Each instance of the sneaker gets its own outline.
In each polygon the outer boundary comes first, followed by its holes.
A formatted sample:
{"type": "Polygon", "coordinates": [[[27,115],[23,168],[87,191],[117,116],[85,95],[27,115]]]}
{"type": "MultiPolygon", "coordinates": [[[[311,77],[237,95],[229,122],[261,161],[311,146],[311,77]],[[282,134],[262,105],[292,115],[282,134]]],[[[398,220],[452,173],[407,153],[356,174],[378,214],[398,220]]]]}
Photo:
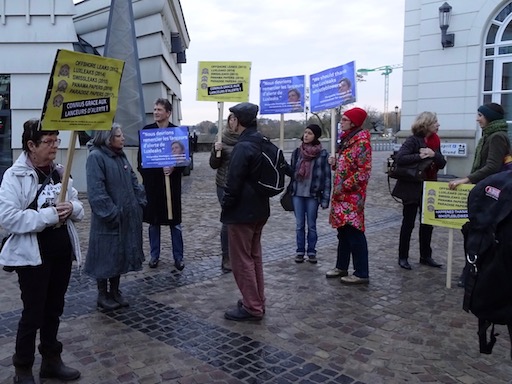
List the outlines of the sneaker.
{"type": "Polygon", "coordinates": [[[317,262],[317,260],[316,255],[308,255],[308,262],[313,263],[311,264],[316,264],[317,262]]]}
{"type": "Polygon", "coordinates": [[[297,263],[303,263],[304,261],[304,255],[298,254],[297,256],[296,254],[295,261],[297,263]]]}
{"type": "Polygon", "coordinates": [[[224,315],[225,318],[229,320],[238,321],[259,321],[263,319],[263,316],[257,316],[253,315],[248,312],[241,306],[237,305],[237,306],[233,308],[226,311],[224,315]]]}
{"type": "Polygon", "coordinates": [[[158,259],[151,259],[149,262],[149,267],[152,268],[157,268],[159,261],[158,259]]]}
{"type": "Polygon", "coordinates": [[[333,269],[326,272],[326,277],[329,278],[341,277],[349,275],[347,270],[343,270],[336,268],[333,269]]]}
{"type": "Polygon", "coordinates": [[[344,276],[340,278],[341,283],[353,285],[354,284],[368,284],[369,282],[369,278],[361,278],[354,275],[349,275],[351,276],[344,276]]]}
{"type": "Polygon", "coordinates": [[[175,265],[175,267],[178,271],[182,271],[185,267],[185,264],[181,261],[179,262],[175,262],[174,267],[175,265]]]}

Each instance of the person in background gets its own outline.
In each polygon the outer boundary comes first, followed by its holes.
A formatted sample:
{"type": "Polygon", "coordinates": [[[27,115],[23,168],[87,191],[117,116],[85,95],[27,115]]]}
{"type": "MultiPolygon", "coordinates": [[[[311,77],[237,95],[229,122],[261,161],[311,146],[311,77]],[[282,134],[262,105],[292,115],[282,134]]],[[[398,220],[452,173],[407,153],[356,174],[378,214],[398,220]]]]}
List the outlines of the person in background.
{"type": "Polygon", "coordinates": [[[35,384],[32,369],[35,358],[35,344],[37,332],[39,330],[40,343],[38,347],[42,357],[40,372],[40,378],[53,378],[65,381],[74,380],[80,378],[80,372],[65,365],[61,358],[63,346],[57,338],[60,322],[65,303],[65,297],[71,274],[71,269],[73,258],[80,264],[81,256],[78,234],[74,224],[84,218],[84,208],[70,178],[64,201],[59,203],[61,193],[64,168],[54,162],[60,142],[58,136],[59,132],[54,130],[42,131],[39,120],[33,119],[25,122],[22,137],[22,152],[13,165],[5,171],[0,188],[0,225],[12,234],[6,241],[0,253],[0,264],[11,267],[17,272],[23,308],[15,342],[15,352],[12,359],[15,370],[14,383],[35,384]]]}
{"type": "Polygon", "coordinates": [[[328,208],[331,188],[331,168],[328,162],[328,154],[318,139],[321,135],[321,127],[315,124],[310,124],[306,128],[302,137],[302,145],[292,152],[290,168],[286,173],[292,177],[291,191],[293,198],[294,213],[296,218],[296,253],[295,262],[300,263],[304,262],[304,256],[307,255],[309,263],[317,264],[317,255],[316,246],[318,238],[316,228],[316,224],[319,204],[323,209],[328,208]],[[306,235],[306,221],[307,223],[307,238],[306,235]]]}
{"type": "Polygon", "coordinates": [[[222,203],[221,221],[228,226],[229,252],[233,274],[238,287],[242,295],[242,299],[238,301],[236,306],[227,310],[224,315],[226,319],[237,321],[248,321],[261,320],[265,312],[265,302],[263,268],[261,240],[262,230],[270,215],[269,197],[257,192],[254,183],[258,178],[262,159],[261,144],[263,137],[257,130],[257,114],[260,108],[253,103],[243,102],[230,108],[230,112],[234,115],[232,125],[234,133],[239,134],[239,140],[235,145],[232,152],[225,191],[222,203]]]}
{"type": "MultiPolygon", "coordinates": [[[[452,180],[448,184],[450,189],[456,189],[458,185],[470,183],[475,184],[489,176],[499,172],[503,170],[505,158],[511,154],[510,142],[508,136],[508,126],[505,117],[505,112],[502,106],[496,103],[488,103],[478,107],[477,117],[477,121],[482,130],[482,136],[477,145],[470,174],[465,177],[452,180]]],[[[459,280],[458,287],[464,287],[465,278],[469,268],[467,261],[459,280]]]]}
{"type": "MultiPolygon", "coordinates": [[[[422,112],[416,118],[411,127],[412,135],[405,140],[395,158],[396,164],[411,164],[419,162],[430,157],[433,161],[432,165],[426,172],[426,181],[437,181],[437,171],[444,168],[446,161],[440,151],[440,140],[437,134],[439,125],[436,114],[432,112],[422,112]]],[[[408,270],[413,269],[408,261],[411,235],[414,228],[418,210],[421,214],[422,193],[423,185],[422,181],[411,181],[397,180],[392,195],[402,200],[403,208],[403,218],[400,231],[398,255],[398,263],[401,268],[408,270]]],[[[434,226],[420,223],[419,232],[419,243],[420,263],[429,266],[438,268],[443,266],[432,258],[431,238],[434,226]]]]}
{"type": "Polygon", "coordinates": [[[96,279],[98,290],[97,306],[101,308],[111,310],[128,306],[128,302],[121,294],[119,288],[121,275],[131,271],[141,271],[144,258],[142,243],[142,210],[146,202],[144,188],[139,184],[136,176],[123,150],[125,140],[120,124],[113,123],[111,131],[97,131],[93,139],[86,165],[87,188],[88,198],[92,214],[91,220],[88,251],[84,271],[88,275],[96,279]],[[110,291],[107,286],[107,279],[110,286],[110,291]]]}
{"type": "Polygon", "coordinates": [[[361,128],[367,116],[366,111],[357,107],[345,111],[341,118],[341,128],[342,132],[337,157],[329,156],[329,162],[334,172],[333,190],[331,200],[331,207],[329,221],[332,226],[337,229],[338,237],[337,259],[335,268],[326,273],[327,278],[341,277],[341,282],[345,284],[369,284],[368,247],[365,234],[364,211],[366,196],[366,191],[371,172],[372,160],[372,152],[369,131],[361,128]],[[352,254],[354,271],[353,275],[348,275],[348,268],[352,254]]]}
{"type": "MultiPolygon", "coordinates": [[[[214,143],[211,152],[209,162],[211,168],[216,170],[216,186],[219,203],[221,203],[224,196],[224,190],[226,186],[230,160],[233,149],[238,140],[239,135],[235,133],[233,125],[235,121],[234,115],[232,113],[228,116],[227,125],[222,134],[221,142],[214,143]],[[216,153],[220,151],[220,157],[216,153]]],[[[221,264],[221,268],[224,273],[232,272],[229,254],[229,246],[227,225],[222,222],[220,236],[222,257],[221,264]]]]}
{"type": "MultiPolygon", "coordinates": [[[[143,220],[149,224],[150,259],[149,264],[149,268],[157,268],[160,259],[161,243],[161,226],[165,225],[170,227],[174,265],[178,271],[182,271],[185,266],[183,261],[184,249],[181,224],[182,220],[181,189],[181,180],[184,167],[180,166],[157,168],[144,168],[139,148],[138,159],[138,170],[142,176],[144,188],[146,192],[147,204],[143,213],[143,220]],[[165,176],[170,177],[172,219],[168,219],[168,213],[165,183],[165,176]]],[[[159,98],[155,101],[154,106],[153,115],[155,122],[144,127],[143,129],[153,129],[158,128],[177,127],[169,122],[172,112],[172,106],[168,99],[159,98]]]]}

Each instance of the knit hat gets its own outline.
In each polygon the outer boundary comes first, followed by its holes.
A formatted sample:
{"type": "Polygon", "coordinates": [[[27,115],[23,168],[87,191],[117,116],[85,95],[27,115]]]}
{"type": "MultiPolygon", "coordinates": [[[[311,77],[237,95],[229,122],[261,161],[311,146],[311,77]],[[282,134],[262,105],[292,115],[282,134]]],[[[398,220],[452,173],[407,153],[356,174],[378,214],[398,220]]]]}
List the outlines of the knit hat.
{"type": "Polygon", "coordinates": [[[356,107],[351,109],[344,112],[343,115],[350,119],[351,122],[357,127],[361,127],[366,119],[367,118],[367,114],[365,110],[364,110],[360,108],[356,107]]]}
{"type": "Polygon", "coordinates": [[[257,105],[247,102],[242,102],[228,109],[232,112],[242,125],[251,123],[255,121],[259,110],[259,108],[257,105]]]}
{"type": "Polygon", "coordinates": [[[321,137],[321,135],[322,131],[320,126],[316,124],[309,124],[306,128],[306,129],[310,129],[313,133],[316,141],[317,140],[321,137]]]}
{"type": "Polygon", "coordinates": [[[478,108],[478,112],[479,112],[485,117],[488,122],[491,122],[495,120],[499,120],[504,119],[504,111],[502,106],[496,103],[488,103],[483,105],[478,108]]]}

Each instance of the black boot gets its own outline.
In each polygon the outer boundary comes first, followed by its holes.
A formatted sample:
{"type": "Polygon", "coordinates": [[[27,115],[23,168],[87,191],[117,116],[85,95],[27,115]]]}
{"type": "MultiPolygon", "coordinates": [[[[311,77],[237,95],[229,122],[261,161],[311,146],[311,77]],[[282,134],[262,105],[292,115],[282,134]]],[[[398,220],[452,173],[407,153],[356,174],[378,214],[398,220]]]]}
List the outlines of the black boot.
{"type": "Polygon", "coordinates": [[[70,381],[78,379],[81,375],[79,371],[73,368],[66,366],[61,359],[60,355],[52,356],[51,357],[43,356],[41,366],[40,374],[40,378],[54,378],[58,379],[62,381],[70,381]]]}
{"type": "Polygon", "coordinates": [[[400,267],[407,270],[411,270],[412,268],[408,262],[408,259],[402,259],[400,258],[398,263],[400,267]]]}
{"type": "Polygon", "coordinates": [[[13,383],[18,384],[35,384],[34,378],[32,372],[32,368],[31,366],[29,367],[15,367],[15,375],[13,379],[13,383]]]}
{"type": "Polygon", "coordinates": [[[420,264],[421,264],[433,267],[439,268],[443,265],[439,263],[438,263],[431,257],[428,257],[424,258],[420,258],[420,264]]]}
{"type": "Polygon", "coordinates": [[[115,301],[109,297],[107,290],[107,279],[97,279],[98,293],[97,306],[106,310],[114,310],[120,308],[120,304],[115,301]]]}
{"type": "Polygon", "coordinates": [[[121,294],[121,292],[119,289],[120,280],[120,276],[115,276],[117,277],[111,278],[109,279],[110,285],[110,297],[122,307],[128,307],[129,305],[128,300],[127,302],[121,294]]]}

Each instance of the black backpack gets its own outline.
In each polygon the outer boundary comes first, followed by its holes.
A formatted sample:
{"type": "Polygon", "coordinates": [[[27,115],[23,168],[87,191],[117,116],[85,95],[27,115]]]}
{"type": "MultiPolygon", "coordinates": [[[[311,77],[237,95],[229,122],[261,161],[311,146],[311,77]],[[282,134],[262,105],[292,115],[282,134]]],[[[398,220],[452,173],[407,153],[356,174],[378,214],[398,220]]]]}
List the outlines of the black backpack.
{"type": "Polygon", "coordinates": [[[465,287],[463,309],[474,314],[478,319],[478,332],[480,352],[486,354],[491,354],[498,335],[495,331],[495,324],[507,325],[511,342],[511,359],[512,357],[512,171],[506,171],[488,177],[478,183],[471,191],[468,198],[468,210],[469,222],[463,226],[464,246],[467,260],[470,265],[470,269],[465,278],[465,287]],[[487,334],[490,327],[489,339],[487,334]]]}
{"type": "Polygon", "coordinates": [[[285,170],[287,166],[282,150],[270,141],[270,139],[264,136],[260,138],[253,136],[248,136],[246,140],[260,143],[262,157],[259,169],[259,174],[258,179],[255,185],[256,190],[261,194],[267,197],[275,196],[284,191],[285,181],[285,170]]]}

